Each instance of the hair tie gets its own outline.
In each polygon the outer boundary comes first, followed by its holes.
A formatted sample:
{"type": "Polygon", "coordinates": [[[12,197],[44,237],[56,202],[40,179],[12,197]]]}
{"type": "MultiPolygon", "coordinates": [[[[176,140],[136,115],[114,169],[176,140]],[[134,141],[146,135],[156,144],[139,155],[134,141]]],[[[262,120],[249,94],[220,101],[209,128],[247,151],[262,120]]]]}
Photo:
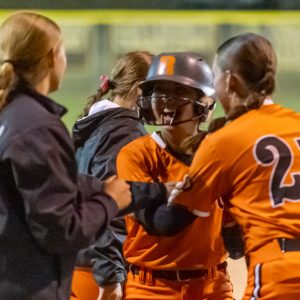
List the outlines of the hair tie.
{"type": "Polygon", "coordinates": [[[14,65],[14,61],[10,59],[4,59],[6,60],[2,60],[1,64],[8,63],[12,64],[13,65],[14,65]]]}
{"type": "Polygon", "coordinates": [[[261,95],[265,96],[266,95],[266,91],[265,90],[261,90],[260,93],[261,95]]]}
{"type": "Polygon", "coordinates": [[[101,75],[100,77],[101,83],[99,86],[99,90],[100,90],[104,93],[108,92],[110,88],[110,81],[108,76],[101,75]]]}

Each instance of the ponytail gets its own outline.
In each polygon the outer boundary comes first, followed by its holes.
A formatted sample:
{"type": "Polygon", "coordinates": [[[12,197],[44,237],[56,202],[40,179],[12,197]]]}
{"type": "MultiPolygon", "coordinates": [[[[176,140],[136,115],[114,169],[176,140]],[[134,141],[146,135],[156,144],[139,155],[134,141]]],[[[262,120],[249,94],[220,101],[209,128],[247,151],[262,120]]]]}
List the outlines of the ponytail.
{"type": "Polygon", "coordinates": [[[207,132],[210,133],[214,132],[223,127],[224,127],[228,120],[227,117],[220,117],[218,118],[212,119],[209,125],[207,132]]]}
{"type": "Polygon", "coordinates": [[[0,67],[0,111],[5,107],[8,101],[7,97],[9,93],[12,89],[14,85],[16,76],[14,71],[14,67],[12,63],[10,61],[6,60],[5,60],[0,67]]]}
{"type": "Polygon", "coordinates": [[[243,102],[239,104],[234,106],[233,108],[229,110],[226,116],[227,121],[233,120],[237,118],[243,114],[253,109],[258,109],[261,107],[266,96],[264,91],[259,92],[261,93],[251,93],[243,102]]]}
{"type": "MultiPolygon", "coordinates": [[[[84,117],[88,115],[91,106],[102,99],[102,97],[110,91],[110,100],[113,101],[118,96],[126,100],[131,93],[136,90],[138,86],[141,81],[145,80],[149,67],[153,55],[146,51],[136,51],[132,52],[129,52],[123,55],[116,63],[111,72],[110,78],[106,76],[100,76],[101,83],[98,89],[96,94],[89,97],[86,104],[80,117],[84,117]]],[[[128,99],[130,101],[132,100],[128,99]]]]}
{"type": "Polygon", "coordinates": [[[106,95],[110,90],[115,88],[115,83],[108,78],[110,77],[101,75],[100,77],[101,83],[96,93],[96,94],[93,95],[87,98],[87,101],[85,106],[80,116],[80,118],[86,117],[89,113],[91,106],[102,99],[104,95],[106,95]]]}

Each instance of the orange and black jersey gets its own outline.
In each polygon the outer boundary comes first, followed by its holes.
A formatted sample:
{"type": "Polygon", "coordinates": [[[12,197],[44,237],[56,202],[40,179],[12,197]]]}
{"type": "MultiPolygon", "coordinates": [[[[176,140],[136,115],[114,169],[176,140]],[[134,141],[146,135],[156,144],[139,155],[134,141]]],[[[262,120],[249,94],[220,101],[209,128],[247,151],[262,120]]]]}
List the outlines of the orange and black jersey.
{"type": "Polygon", "coordinates": [[[191,190],[183,192],[175,199],[176,203],[185,205],[202,213],[215,214],[211,209],[211,204],[215,202],[216,198],[222,196],[230,206],[230,212],[242,227],[246,243],[246,252],[250,254],[261,246],[281,237],[290,238],[299,238],[300,232],[300,115],[290,110],[284,108],[266,100],[264,105],[259,109],[250,111],[231,122],[223,128],[205,138],[196,153],[189,172],[193,185],[191,190]]]}
{"type": "MultiPolygon", "coordinates": [[[[171,237],[150,236],[144,229],[133,217],[129,216],[126,219],[128,235],[124,245],[124,253],[127,261],[132,264],[151,269],[189,269],[208,268],[216,265],[225,260],[226,253],[220,233],[222,218],[222,211],[216,202],[211,204],[211,209],[215,213],[207,218],[197,218],[194,222],[181,232],[171,237]]],[[[177,181],[183,177],[188,171],[188,166],[166,151],[166,145],[156,132],[155,133],[151,136],[146,136],[139,138],[123,147],[117,158],[117,168],[118,176],[127,180],[150,182],[162,182],[177,181]]]]}

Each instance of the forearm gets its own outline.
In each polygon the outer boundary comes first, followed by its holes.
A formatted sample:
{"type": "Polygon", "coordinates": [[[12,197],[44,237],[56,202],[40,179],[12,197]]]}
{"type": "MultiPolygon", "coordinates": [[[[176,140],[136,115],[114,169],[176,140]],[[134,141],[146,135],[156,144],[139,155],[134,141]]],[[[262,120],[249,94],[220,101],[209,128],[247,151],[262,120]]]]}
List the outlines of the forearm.
{"type": "Polygon", "coordinates": [[[229,253],[229,257],[233,259],[238,259],[244,256],[244,244],[242,232],[240,226],[236,224],[232,226],[223,226],[222,231],[222,235],[225,247],[229,253]]]}
{"type": "Polygon", "coordinates": [[[166,202],[167,200],[167,189],[163,183],[153,183],[135,182],[131,181],[127,183],[129,183],[131,188],[132,197],[132,201],[130,205],[125,209],[120,212],[119,215],[124,215],[142,209],[150,209],[166,202]]]}
{"type": "Polygon", "coordinates": [[[158,235],[171,236],[177,234],[183,230],[195,220],[197,217],[183,207],[175,205],[174,206],[170,206],[163,204],[157,207],[140,210],[135,213],[135,216],[137,220],[145,229],[148,233],[154,235],[158,235]]]}

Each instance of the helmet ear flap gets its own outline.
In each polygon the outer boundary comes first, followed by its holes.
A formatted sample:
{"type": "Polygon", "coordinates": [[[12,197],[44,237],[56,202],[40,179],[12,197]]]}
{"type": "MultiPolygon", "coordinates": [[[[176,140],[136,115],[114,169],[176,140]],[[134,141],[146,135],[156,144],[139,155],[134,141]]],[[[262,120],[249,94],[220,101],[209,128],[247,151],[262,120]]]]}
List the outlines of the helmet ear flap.
{"type": "Polygon", "coordinates": [[[151,97],[141,97],[137,102],[137,110],[138,118],[144,123],[146,123],[150,125],[155,125],[155,117],[154,117],[151,105],[151,97]]]}
{"type": "Polygon", "coordinates": [[[199,121],[204,122],[206,119],[208,112],[208,107],[206,106],[204,106],[196,102],[194,102],[193,105],[193,117],[195,118],[199,118],[199,121]]]}
{"type": "Polygon", "coordinates": [[[214,111],[216,102],[211,98],[205,96],[193,103],[193,111],[194,117],[199,118],[200,123],[201,122],[205,122],[210,120],[214,111]]]}

